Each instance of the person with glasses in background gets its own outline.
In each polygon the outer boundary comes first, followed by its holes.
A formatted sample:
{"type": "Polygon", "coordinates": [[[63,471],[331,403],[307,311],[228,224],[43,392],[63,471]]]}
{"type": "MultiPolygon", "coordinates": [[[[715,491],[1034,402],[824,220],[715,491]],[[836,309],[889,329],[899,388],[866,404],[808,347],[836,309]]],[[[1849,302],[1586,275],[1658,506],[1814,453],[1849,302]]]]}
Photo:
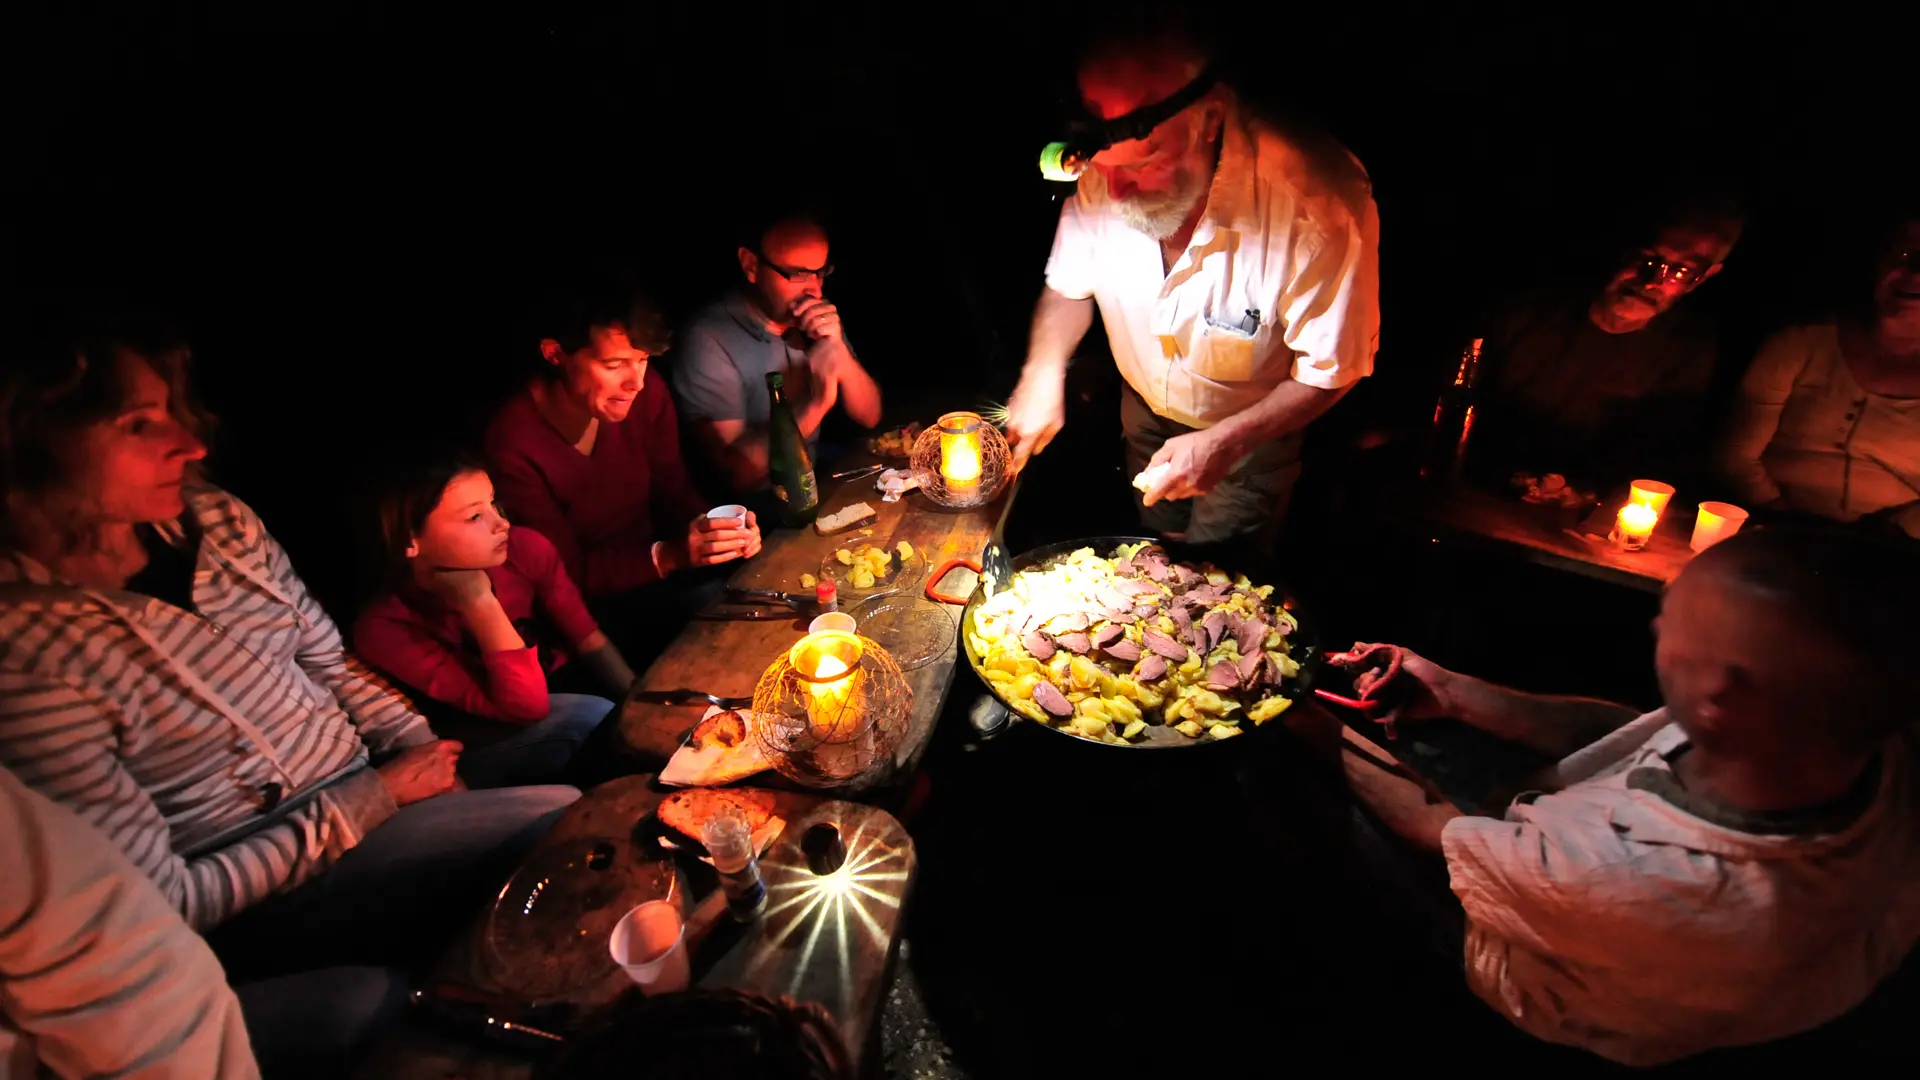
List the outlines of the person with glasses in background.
{"type": "Polygon", "coordinates": [[[1744,228],[1745,212],[1736,198],[1717,193],[1674,200],[1641,241],[1627,247],[1598,290],[1551,290],[1508,303],[1486,330],[1478,378],[1480,407],[1468,469],[1489,479],[1505,479],[1510,472],[1555,473],[1608,485],[1648,472],[1675,483],[1687,480],[1706,455],[1699,433],[1707,428],[1704,413],[1719,357],[1719,330],[1712,319],[1682,301],[1720,272],[1744,228]]]}
{"type": "Polygon", "coordinates": [[[1782,329],[1762,346],[1742,381],[1720,461],[1747,508],[1797,511],[1842,521],[1881,524],[1920,539],[1920,210],[1898,215],[1872,269],[1870,301],[1834,320],[1782,329]]]}
{"type": "Polygon", "coordinates": [[[882,391],[846,342],[838,309],[823,293],[833,269],[827,232],[815,215],[786,212],[763,220],[736,250],[742,279],[724,295],[699,311],[683,329],[668,362],[673,393],[713,481],[739,497],[749,498],[768,488],[768,425],[771,405],[765,376],[781,372],[802,435],[816,448],[820,426],[836,405],[857,425],[872,429],[882,417],[882,391]]]}

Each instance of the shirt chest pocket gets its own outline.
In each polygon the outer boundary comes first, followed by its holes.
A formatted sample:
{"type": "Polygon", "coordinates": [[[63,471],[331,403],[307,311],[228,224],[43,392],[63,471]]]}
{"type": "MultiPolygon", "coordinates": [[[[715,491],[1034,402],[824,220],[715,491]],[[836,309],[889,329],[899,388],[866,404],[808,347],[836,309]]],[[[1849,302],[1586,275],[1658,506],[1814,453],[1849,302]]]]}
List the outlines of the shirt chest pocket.
{"type": "Polygon", "coordinates": [[[1187,366],[1193,374],[1215,383],[1235,383],[1251,381],[1255,376],[1258,360],[1268,346],[1269,329],[1258,311],[1248,309],[1237,315],[1211,315],[1199,320],[1187,366]]]}

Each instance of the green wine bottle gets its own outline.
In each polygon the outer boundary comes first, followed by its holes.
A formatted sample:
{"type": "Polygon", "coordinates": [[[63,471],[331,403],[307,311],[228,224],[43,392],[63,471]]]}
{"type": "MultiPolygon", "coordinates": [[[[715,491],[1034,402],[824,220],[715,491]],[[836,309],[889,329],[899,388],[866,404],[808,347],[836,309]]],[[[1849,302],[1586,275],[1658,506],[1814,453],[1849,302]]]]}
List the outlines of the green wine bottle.
{"type": "Polygon", "coordinates": [[[770,401],[768,429],[768,465],[779,525],[798,529],[811,524],[818,513],[818,486],[808,448],[785,395],[783,373],[773,372],[766,375],[770,401]]]}

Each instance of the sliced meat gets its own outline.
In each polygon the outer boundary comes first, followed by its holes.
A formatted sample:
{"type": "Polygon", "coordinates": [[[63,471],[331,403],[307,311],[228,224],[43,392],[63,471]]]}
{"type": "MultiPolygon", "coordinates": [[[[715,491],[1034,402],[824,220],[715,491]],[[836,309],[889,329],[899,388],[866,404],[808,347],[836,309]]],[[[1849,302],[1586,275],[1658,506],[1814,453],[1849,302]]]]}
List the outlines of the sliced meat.
{"type": "Polygon", "coordinates": [[[1188,602],[1210,606],[1217,605],[1225,600],[1228,594],[1227,590],[1215,585],[1201,585],[1186,592],[1183,596],[1188,602]]]}
{"type": "Polygon", "coordinates": [[[1111,623],[1122,624],[1130,624],[1137,621],[1137,617],[1132,611],[1123,609],[1109,609],[1102,612],[1102,617],[1111,623]]]}
{"type": "Polygon", "coordinates": [[[1163,561],[1149,561],[1142,564],[1147,577],[1156,582],[1167,582],[1172,576],[1172,571],[1169,565],[1163,561]]]}
{"type": "Polygon", "coordinates": [[[1141,619],[1150,617],[1156,613],[1158,609],[1154,604],[1141,604],[1135,606],[1132,610],[1133,615],[1141,619]]]}
{"type": "Polygon", "coordinates": [[[1183,662],[1188,658],[1189,652],[1186,646],[1156,631],[1148,630],[1143,634],[1143,642],[1148,649],[1175,662],[1183,662]]]}
{"type": "Polygon", "coordinates": [[[1242,685],[1251,687],[1260,685],[1263,665],[1268,663],[1263,653],[1256,649],[1242,656],[1237,666],[1237,674],[1242,685]]]}
{"type": "Polygon", "coordinates": [[[1243,657],[1258,654],[1262,647],[1269,628],[1265,622],[1257,619],[1242,619],[1232,628],[1232,633],[1243,657]]]}
{"type": "Polygon", "coordinates": [[[1083,655],[1089,651],[1092,646],[1089,635],[1083,632],[1074,632],[1055,636],[1054,640],[1058,646],[1078,655],[1083,655]]]}
{"type": "Polygon", "coordinates": [[[1123,628],[1117,625],[1106,625],[1092,632],[1090,636],[1092,643],[1095,647],[1103,648],[1120,639],[1124,634],[1123,628]]]}
{"type": "Polygon", "coordinates": [[[1193,628],[1192,615],[1190,609],[1183,604],[1176,603],[1168,609],[1168,614],[1174,623],[1179,636],[1186,637],[1193,628]]]}
{"type": "MultiPolygon", "coordinates": [[[[1277,687],[1283,683],[1283,677],[1280,666],[1269,657],[1264,666],[1264,678],[1267,685],[1277,687]]],[[[1267,657],[1263,651],[1262,656],[1267,657]]]]}
{"type": "Polygon", "coordinates": [[[1110,656],[1121,661],[1132,662],[1140,661],[1143,655],[1140,646],[1123,638],[1103,646],[1103,650],[1110,656]]]}
{"type": "Polygon", "coordinates": [[[1204,655],[1210,651],[1205,630],[1201,625],[1191,625],[1180,637],[1189,647],[1204,655]]]}
{"type": "Polygon", "coordinates": [[[1204,576],[1192,568],[1184,564],[1178,564],[1173,567],[1176,583],[1181,589],[1189,589],[1205,580],[1204,576]]]}
{"type": "Polygon", "coordinates": [[[1207,684],[1210,689],[1225,691],[1236,689],[1240,684],[1240,676],[1234,664],[1223,661],[1213,664],[1209,670],[1207,684]]]}
{"type": "Polygon", "coordinates": [[[1034,686],[1033,701],[1052,716],[1065,718],[1073,715],[1073,706],[1061,692],[1049,682],[1041,681],[1034,686]]]}
{"type": "Polygon", "coordinates": [[[1049,622],[1048,632],[1058,637],[1059,635],[1084,631],[1090,626],[1091,620],[1086,612],[1076,611],[1062,614],[1049,622]]]}
{"type": "Polygon", "coordinates": [[[1116,560],[1114,568],[1116,574],[1123,577],[1132,577],[1137,571],[1133,557],[1129,556],[1116,560]]]}
{"type": "Polygon", "coordinates": [[[1029,653],[1039,660],[1044,662],[1052,658],[1056,651],[1055,644],[1039,631],[1035,630],[1030,632],[1023,638],[1022,643],[1029,653]]]}
{"type": "Polygon", "coordinates": [[[1206,615],[1201,624],[1207,638],[1206,651],[1210,652],[1219,646],[1226,634],[1228,613],[1221,611],[1215,611],[1206,615]]]}
{"type": "Polygon", "coordinates": [[[1120,582],[1117,586],[1117,590],[1135,598],[1146,596],[1157,597],[1163,594],[1163,590],[1151,582],[1134,579],[1120,582]]]}
{"type": "Polygon", "coordinates": [[[1145,656],[1139,663],[1134,672],[1137,679],[1143,683],[1148,683],[1162,678],[1166,675],[1168,667],[1167,660],[1160,655],[1154,654],[1145,656]]]}
{"type": "Polygon", "coordinates": [[[1094,598],[1101,608],[1108,609],[1125,609],[1131,606],[1131,596],[1112,586],[1102,584],[1095,586],[1093,593],[1094,598]]]}

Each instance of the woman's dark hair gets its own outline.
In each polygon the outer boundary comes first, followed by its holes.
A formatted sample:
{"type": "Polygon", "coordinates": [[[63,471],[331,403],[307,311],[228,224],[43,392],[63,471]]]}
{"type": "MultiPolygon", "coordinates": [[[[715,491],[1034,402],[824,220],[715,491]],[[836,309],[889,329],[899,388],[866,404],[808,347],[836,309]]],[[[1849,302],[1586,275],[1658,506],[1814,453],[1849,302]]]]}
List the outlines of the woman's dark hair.
{"type": "Polygon", "coordinates": [[[484,466],[474,457],[457,452],[432,454],[401,465],[380,491],[375,512],[380,563],[388,586],[397,586],[409,580],[411,571],[406,551],[425,526],[428,517],[439,504],[448,486],[459,476],[484,470],[484,466]]]}
{"type": "Polygon", "coordinates": [[[188,377],[191,355],[183,337],[166,324],[145,318],[119,317],[46,332],[35,339],[31,336],[0,370],[0,508],[11,495],[40,495],[65,478],[66,466],[60,457],[71,440],[86,428],[116,416],[127,404],[118,360],[121,354],[131,354],[146,362],[169,387],[169,411],[193,433],[204,439],[210,432],[211,418],[195,405],[189,393],[188,377]]]}
{"type": "Polygon", "coordinates": [[[601,1023],[571,1040],[547,1077],[553,1080],[850,1080],[854,1073],[845,1048],[829,1015],[818,1006],[733,990],[697,989],[648,999],[635,992],[622,1000],[601,1023]]]}
{"type": "Polygon", "coordinates": [[[590,274],[551,288],[541,306],[539,337],[555,339],[569,355],[590,345],[593,330],[617,326],[625,329],[633,346],[653,356],[666,352],[671,345],[671,327],[662,307],[628,274],[590,274]]]}

